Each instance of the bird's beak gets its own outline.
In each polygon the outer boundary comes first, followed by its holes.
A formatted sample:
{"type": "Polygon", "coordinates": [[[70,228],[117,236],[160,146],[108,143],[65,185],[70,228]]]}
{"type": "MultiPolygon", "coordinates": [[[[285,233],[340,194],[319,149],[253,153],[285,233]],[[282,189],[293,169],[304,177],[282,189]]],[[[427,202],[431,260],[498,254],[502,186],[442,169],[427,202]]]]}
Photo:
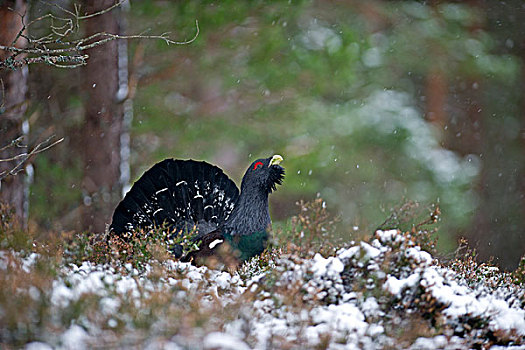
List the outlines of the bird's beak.
{"type": "Polygon", "coordinates": [[[279,155],[274,155],[270,161],[269,164],[269,166],[275,165],[279,165],[283,159],[283,157],[279,155]]]}

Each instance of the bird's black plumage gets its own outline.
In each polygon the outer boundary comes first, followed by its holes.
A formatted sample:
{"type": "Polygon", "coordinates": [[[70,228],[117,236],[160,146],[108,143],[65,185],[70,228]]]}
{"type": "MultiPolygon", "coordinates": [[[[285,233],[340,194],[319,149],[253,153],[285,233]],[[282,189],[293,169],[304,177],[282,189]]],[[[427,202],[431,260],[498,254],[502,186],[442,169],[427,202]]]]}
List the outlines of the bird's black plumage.
{"type": "MultiPolygon", "coordinates": [[[[274,156],[269,158],[259,159],[253,162],[247,170],[242,180],[240,193],[234,182],[219,168],[208,163],[191,160],[179,160],[167,159],[153,166],[136,182],[114,211],[110,232],[125,238],[138,229],[150,229],[163,226],[179,235],[197,228],[196,241],[200,242],[199,249],[181,258],[186,261],[214,254],[223,242],[227,242],[238,253],[240,260],[245,260],[262,252],[265,247],[271,223],[268,206],[268,196],[284,178],[284,169],[278,165],[282,157],[274,156]]],[[[174,249],[175,256],[181,257],[183,251],[179,246],[174,249]]]]}

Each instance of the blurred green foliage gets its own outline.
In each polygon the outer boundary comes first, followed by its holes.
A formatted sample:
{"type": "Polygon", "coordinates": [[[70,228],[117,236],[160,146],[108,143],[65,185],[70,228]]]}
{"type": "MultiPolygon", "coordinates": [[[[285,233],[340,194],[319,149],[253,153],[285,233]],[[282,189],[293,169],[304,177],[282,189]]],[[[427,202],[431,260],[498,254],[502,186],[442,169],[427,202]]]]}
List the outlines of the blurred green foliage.
{"type": "MultiPolygon", "coordinates": [[[[133,1],[128,18],[128,33],[170,33],[177,41],[191,38],[195,31],[195,20],[199,20],[200,34],[194,44],[170,47],[160,41],[130,42],[130,58],[139,64],[130,68],[140,80],[134,103],[132,135],[132,178],[136,179],[155,162],[167,157],[204,159],[220,166],[238,182],[250,160],[276,153],[284,155],[287,175],[284,185],[272,197],[273,217],[279,221],[289,217],[298,198],[313,198],[319,193],[342,219],[341,235],[368,231],[380,225],[393,209],[407,200],[439,204],[444,216],[440,240],[442,248],[451,250],[458,234],[469,232],[484,200],[478,191],[480,175],[493,176],[492,165],[507,169],[504,173],[516,181],[523,167],[524,153],[519,151],[518,135],[509,138],[493,137],[492,119],[504,119],[511,128],[519,122],[519,110],[506,107],[519,104],[519,79],[523,63],[513,50],[501,50],[502,33],[490,27],[490,10],[465,3],[439,3],[433,6],[415,1],[360,1],[338,2],[308,1],[133,1]],[[425,121],[425,78],[435,70],[442,71],[448,82],[449,92],[446,106],[450,121],[443,130],[425,121]],[[458,130],[468,118],[469,95],[481,85],[482,121],[486,124],[481,147],[469,147],[469,140],[456,142],[458,130]],[[493,140],[506,150],[506,159],[491,151],[493,140]]],[[[55,220],[54,203],[45,202],[45,189],[69,194],[59,201],[79,201],[79,194],[63,188],[67,177],[78,173],[56,175],[54,169],[42,159],[35,183],[32,217],[37,221],[55,220]],[[52,176],[61,182],[60,186],[50,185],[52,176]]],[[[507,228],[516,235],[524,230],[517,203],[507,211],[507,228]]],[[[498,202],[498,193],[518,196],[517,185],[511,188],[505,183],[495,183],[493,201],[498,202]]]]}

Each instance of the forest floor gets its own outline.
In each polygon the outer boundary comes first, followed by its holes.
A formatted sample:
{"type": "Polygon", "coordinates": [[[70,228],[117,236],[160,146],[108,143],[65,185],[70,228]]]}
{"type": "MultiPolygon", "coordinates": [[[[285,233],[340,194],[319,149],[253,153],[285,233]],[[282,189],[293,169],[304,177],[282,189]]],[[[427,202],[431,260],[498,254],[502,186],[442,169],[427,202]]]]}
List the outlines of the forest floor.
{"type": "Polygon", "coordinates": [[[270,249],[260,257],[252,259],[237,270],[203,266],[198,267],[171,259],[161,244],[142,243],[142,250],[135,246],[132,254],[121,249],[102,250],[91,235],[75,235],[43,244],[3,220],[0,230],[0,348],[53,349],[127,348],[148,349],[482,349],[525,349],[525,262],[514,273],[505,273],[492,265],[476,263],[472,252],[464,252],[461,258],[443,262],[437,259],[428,231],[417,225],[413,230],[384,229],[376,231],[367,239],[333,247],[322,243],[326,225],[330,227],[322,208],[314,205],[306,208],[292,222],[287,243],[270,249]]]}

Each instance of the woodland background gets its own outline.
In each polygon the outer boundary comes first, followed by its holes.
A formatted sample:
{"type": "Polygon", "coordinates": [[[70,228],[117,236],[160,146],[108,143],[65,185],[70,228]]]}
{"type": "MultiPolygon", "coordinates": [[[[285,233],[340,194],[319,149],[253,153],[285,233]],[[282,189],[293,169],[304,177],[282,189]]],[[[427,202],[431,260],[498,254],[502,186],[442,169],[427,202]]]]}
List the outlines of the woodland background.
{"type": "MultiPolygon", "coordinates": [[[[168,157],[202,159],[218,165],[238,183],[251,160],[276,153],[284,155],[287,177],[283,186],[271,197],[272,218],[285,224],[299,199],[323,197],[331,211],[341,216],[340,237],[348,240],[375,229],[407,201],[418,202],[423,209],[438,204],[442,214],[438,240],[443,253],[453,250],[459,237],[466,237],[484,260],[492,256],[505,268],[514,268],[525,251],[525,4],[521,0],[501,1],[200,1],[128,1],[104,14],[83,20],[69,38],[81,38],[96,33],[159,35],[168,31],[172,40],[185,41],[195,37],[197,19],[199,30],[196,40],[187,45],[168,45],[162,40],[116,40],[75,54],[89,54],[88,65],[72,69],[58,68],[52,61],[9,69],[10,51],[0,50],[2,89],[0,108],[0,159],[8,159],[54,136],[65,141],[25,160],[22,172],[2,178],[0,199],[11,204],[31,230],[50,235],[66,230],[103,232],[124,190],[155,162],[168,157]],[[16,147],[4,147],[23,134],[26,138],[16,147]]],[[[62,19],[79,4],[81,14],[96,13],[116,3],[112,1],[0,1],[0,45],[8,45],[15,40],[18,48],[28,44],[24,37],[42,38],[61,22],[38,21],[16,37],[23,28],[22,13],[27,23],[51,12],[62,19]]],[[[20,159],[0,162],[0,172],[12,169],[20,159]]]]}

